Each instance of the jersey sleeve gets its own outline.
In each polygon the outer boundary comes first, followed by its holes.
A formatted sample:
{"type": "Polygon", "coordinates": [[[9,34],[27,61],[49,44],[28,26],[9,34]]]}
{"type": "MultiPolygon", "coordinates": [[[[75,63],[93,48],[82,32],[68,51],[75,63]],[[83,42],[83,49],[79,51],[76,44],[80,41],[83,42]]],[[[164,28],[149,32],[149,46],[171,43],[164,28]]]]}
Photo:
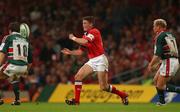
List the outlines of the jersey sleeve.
{"type": "Polygon", "coordinates": [[[2,42],[0,46],[0,52],[2,52],[6,54],[8,50],[9,45],[8,36],[5,36],[2,41],[2,42]]]}
{"type": "Polygon", "coordinates": [[[155,50],[155,55],[161,57],[162,57],[163,53],[163,36],[159,36],[157,39],[155,47],[156,47],[155,50]]]}
{"type": "Polygon", "coordinates": [[[91,31],[86,35],[85,34],[84,39],[89,40],[87,41],[91,42],[95,39],[96,33],[96,31],[91,31]]]}
{"type": "Polygon", "coordinates": [[[31,45],[28,50],[28,62],[29,64],[33,62],[32,49],[31,45]]]}

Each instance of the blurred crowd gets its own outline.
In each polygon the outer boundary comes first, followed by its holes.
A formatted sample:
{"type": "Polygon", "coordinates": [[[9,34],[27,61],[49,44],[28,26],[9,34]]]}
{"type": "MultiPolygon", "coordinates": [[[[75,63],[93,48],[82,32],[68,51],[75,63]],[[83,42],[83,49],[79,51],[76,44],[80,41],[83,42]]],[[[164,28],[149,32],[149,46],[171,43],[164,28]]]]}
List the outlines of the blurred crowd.
{"type": "MultiPolygon", "coordinates": [[[[152,23],[155,18],[164,18],[168,23],[168,30],[174,33],[177,37],[177,43],[180,43],[180,7],[180,1],[170,0],[98,0],[42,0],[0,0],[0,38],[2,39],[4,35],[8,33],[7,27],[10,22],[16,20],[22,22],[26,22],[31,28],[30,42],[33,47],[33,66],[29,74],[26,79],[21,79],[21,89],[27,89],[31,86],[30,91],[36,91],[37,87],[42,87],[45,85],[55,85],[59,83],[66,84],[73,83],[73,77],[77,71],[87,60],[86,53],[82,56],[71,56],[63,55],[60,51],[62,48],[77,49],[79,46],[68,39],[68,34],[73,33],[80,38],[83,33],[81,21],[83,16],[92,15],[96,17],[96,25],[101,31],[105,49],[110,63],[109,72],[109,78],[112,83],[123,83],[121,82],[114,82],[113,77],[118,74],[140,67],[148,63],[152,56],[153,50],[153,40],[152,23]]],[[[83,82],[86,83],[97,83],[95,75],[94,73],[83,82]]],[[[11,87],[6,82],[0,85],[5,89],[10,89],[11,87]]],[[[139,76],[147,74],[145,68],[138,72],[139,76]]]]}

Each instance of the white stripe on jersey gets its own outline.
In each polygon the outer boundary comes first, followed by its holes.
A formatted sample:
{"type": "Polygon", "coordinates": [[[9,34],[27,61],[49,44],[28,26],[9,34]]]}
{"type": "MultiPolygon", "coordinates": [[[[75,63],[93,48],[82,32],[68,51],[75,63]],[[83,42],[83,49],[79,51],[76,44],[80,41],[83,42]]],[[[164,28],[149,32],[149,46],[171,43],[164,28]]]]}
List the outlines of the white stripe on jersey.
{"type": "Polygon", "coordinates": [[[4,46],[5,46],[5,43],[2,43],[0,46],[0,51],[2,51],[4,46]]]}
{"type": "Polygon", "coordinates": [[[85,37],[87,37],[92,40],[94,39],[94,35],[93,34],[89,34],[85,37]]]}

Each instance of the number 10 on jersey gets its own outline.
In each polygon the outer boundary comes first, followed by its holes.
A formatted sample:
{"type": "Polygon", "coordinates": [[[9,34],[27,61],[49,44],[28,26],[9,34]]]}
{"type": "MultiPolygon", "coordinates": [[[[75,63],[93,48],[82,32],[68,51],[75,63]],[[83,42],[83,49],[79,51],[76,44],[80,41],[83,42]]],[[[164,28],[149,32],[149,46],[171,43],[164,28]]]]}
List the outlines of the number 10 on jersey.
{"type": "Polygon", "coordinates": [[[13,43],[13,50],[14,48],[13,53],[13,59],[15,60],[19,60],[26,61],[27,63],[28,49],[28,42],[24,41],[22,41],[14,40],[13,43]]]}

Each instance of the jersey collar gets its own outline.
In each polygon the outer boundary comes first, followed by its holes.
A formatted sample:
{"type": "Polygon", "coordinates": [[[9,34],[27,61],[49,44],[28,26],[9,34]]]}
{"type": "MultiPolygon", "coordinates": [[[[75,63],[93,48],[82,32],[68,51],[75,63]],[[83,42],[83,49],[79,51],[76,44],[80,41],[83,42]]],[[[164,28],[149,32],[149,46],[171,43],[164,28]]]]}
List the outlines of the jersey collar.
{"type": "Polygon", "coordinates": [[[164,30],[160,30],[162,31],[157,32],[155,38],[154,37],[155,41],[159,35],[164,32],[166,31],[164,30]]]}
{"type": "Polygon", "coordinates": [[[161,33],[165,32],[165,30],[160,30],[162,31],[156,32],[156,35],[154,37],[153,42],[156,43],[157,39],[161,33]]]}
{"type": "Polygon", "coordinates": [[[88,30],[86,31],[88,32],[93,29],[95,28],[93,27],[88,30]]]}
{"type": "Polygon", "coordinates": [[[165,32],[165,30],[161,30],[155,34],[158,35],[162,33],[163,32],[165,32]]]}

